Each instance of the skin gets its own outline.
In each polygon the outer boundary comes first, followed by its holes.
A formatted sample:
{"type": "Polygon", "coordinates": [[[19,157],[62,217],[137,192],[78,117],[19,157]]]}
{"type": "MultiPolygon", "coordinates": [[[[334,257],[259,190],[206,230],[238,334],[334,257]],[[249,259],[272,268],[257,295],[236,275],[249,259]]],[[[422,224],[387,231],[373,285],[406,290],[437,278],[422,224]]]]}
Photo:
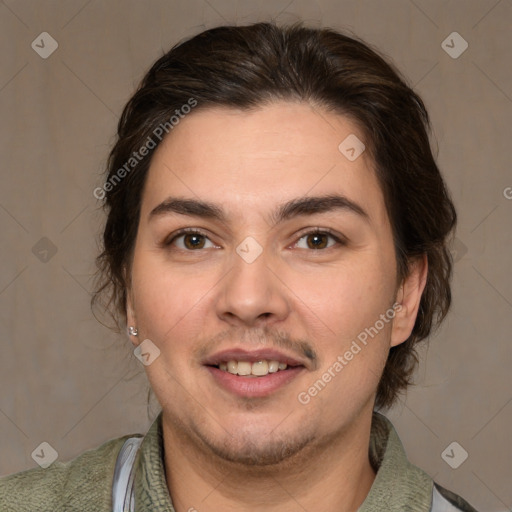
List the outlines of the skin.
{"type": "Polygon", "coordinates": [[[376,476],[368,457],[371,418],[378,384],[390,347],[406,341],[412,330],[426,278],[426,259],[415,261],[407,278],[398,284],[391,228],[382,193],[367,152],[350,162],[337,147],[351,133],[364,140],[356,125],[346,118],[307,104],[279,101],[248,112],[218,107],[195,111],[180,122],[158,148],[152,160],[142,200],[140,223],[130,269],[127,312],[128,325],[136,325],[140,336],[130,338],[135,345],[148,338],[160,349],[160,356],[145,368],[151,385],[162,407],[166,479],[177,512],[298,510],[355,511],[365,499],[376,476]],[[239,397],[220,387],[201,363],[201,357],[235,346],[251,350],[261,347],[277,348],[284,337],[286,352],[304,360],[303,346],[317,355],[296,378],[266,398],[239,397]],[[292,198],[340,193],[365,209],[368,220],[346,209],[295,217],[273,226],[268,216],[278,205],[292,198]],[[395,302],[402,304],[399,312],[307,405],[296,398],[322,376],[359,334],[378,320],[395,302]],[[150,212],[170,195],[214,202],[226,210],[227,222],[175,214],[150,216],[150,212]],[[263,251],[250,265],[235,250],[248,235],[257,240],[263,251]],[[184,227],[200,229],[206,237],[182,236],[165,246],[175,232],[184,227]],[[315,228],[329,229],[347,239],[342,245],[328,235],[304,235],[315,228]]]}

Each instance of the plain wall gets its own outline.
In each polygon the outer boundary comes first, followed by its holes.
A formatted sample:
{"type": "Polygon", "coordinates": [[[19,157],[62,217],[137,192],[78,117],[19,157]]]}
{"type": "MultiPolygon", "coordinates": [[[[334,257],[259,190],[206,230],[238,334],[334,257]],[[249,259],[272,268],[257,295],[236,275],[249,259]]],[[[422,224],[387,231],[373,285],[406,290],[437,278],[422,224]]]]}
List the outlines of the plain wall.
{"type": "Polygon", "coordinates": [[[0,405],[0,475],[37,466],[30,454],[43,440],[53,445],[63,462],[120,435],[146,431],[159,409],[155,400],[147,413],[147,379],[127,337],[113,334],[95,320],[89,306],[97,243],[103,217],[92,190],[99,185],[121,109],[152,62],[179,40],[221,23],[248,23],[275,17],[284,22],[302,18],[316,26],[325,25],[357,34],[392,59],[425,101],[431,115],[439,162],[458,210],[459,224],[454,253],[453,309],[443,326],[423,349],[415,385],[388,416],[394,422],[411,461],[424,469],[441,484],[458,493],[483,512],[506,511],[512,506],[512,403],[510,330],[512,326],[511,220],[512,216],[511,130],[512,96],[511,42],[512,2],[491,0],[283,1],[262,2],[182,0],[6,1],[0,4],[0,108],[1,152],[0,226],[2,237],[0,279],[1,386],[0,405]],[[440,453],[455,440],[469,453],[466,461],[454,470],[443,460],[440,453]],[[58,49],[44,60],[30,45],[44,31],[58,41],[58,49]],[[470,45],[458,58],[451,58],[441,43],[456,30],[470,45]]]}

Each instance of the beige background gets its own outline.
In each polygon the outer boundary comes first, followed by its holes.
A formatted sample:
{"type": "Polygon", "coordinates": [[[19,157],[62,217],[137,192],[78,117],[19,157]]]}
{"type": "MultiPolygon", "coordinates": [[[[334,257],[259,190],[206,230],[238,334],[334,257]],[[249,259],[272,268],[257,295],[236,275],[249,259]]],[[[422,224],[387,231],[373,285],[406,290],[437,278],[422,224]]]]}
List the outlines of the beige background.
{"type": "Polygon", "coordinates": [[[442,168],[461,216],[455,252],[454,307],[442,329],[433,337],[417,375],[417,385],[388,416],[393,420],[411,459],[443,485],[462,495],[481,511],[504,511],[512,508],[512,405],[510,329],[512,313],[511,230],[512,208],[512,178],[510,153],[512,101],[511,45],[512,0],[283,1],[257,2],[226,0],[141,1],[87,0],[46,1],[6,0],[0,3],[0,90],[2,161],[0,200],[1,257],[0,280],[1,385],[0,408],[0,475],[37,466],[30,454],[44,440],[52,445],[63,462],[109,439],[130,433],[145,432],[159,409],[156,402],[146,411],[147,380],[127,338],[113,335],[93,318],[88,303],[102,213],[92,191],[99,183],[120,111],[151,63],[174,43],[211,26],[227,22],[245,23],[277,16],[278,21],[295,21],[298,17],[358,34],[390,56],[424,98],[432,118],[442,168]],[[441,43],[455,30],[470,44],[467,50],[455,60],[444,51],[441,43]],[[440,455],[455,440],[470,454],[461,466],[453,470],[440,455]],[[58,49],[45,60],[30,45],[44,31],[58,41],[58,49]]]}

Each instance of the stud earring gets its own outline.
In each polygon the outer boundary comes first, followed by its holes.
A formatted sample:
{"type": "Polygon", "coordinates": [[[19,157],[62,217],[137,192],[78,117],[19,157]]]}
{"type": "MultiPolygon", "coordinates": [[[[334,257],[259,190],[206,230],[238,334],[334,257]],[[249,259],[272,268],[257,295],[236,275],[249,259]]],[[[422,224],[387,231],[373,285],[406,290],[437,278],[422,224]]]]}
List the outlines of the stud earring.
{"type": "Polygon", "coordinates": [[[129,335],[138,336],[138,331],[136,327],[130,326],[128,328],[128,333],[129,335]]]}

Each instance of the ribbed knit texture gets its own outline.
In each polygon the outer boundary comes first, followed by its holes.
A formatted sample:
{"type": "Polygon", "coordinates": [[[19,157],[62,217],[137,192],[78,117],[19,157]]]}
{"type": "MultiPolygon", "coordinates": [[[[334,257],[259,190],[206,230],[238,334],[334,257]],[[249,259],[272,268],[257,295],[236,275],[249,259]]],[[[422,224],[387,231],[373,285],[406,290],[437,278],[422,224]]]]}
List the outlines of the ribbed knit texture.
{"type": "Polygon", "coordinates": [[[357,512],[395,511],[429,512],[432,498],[433,480],[421,469],[409,463],[399,437],[390,421],[384,416],[374,411],[372,421],[370,440],[370,460],[373,467],[378,469],[375,479],[369,493],[357,512]]]}
{"type": "Polygon", "coordinates": [[[164,450],[162,430],[162,413],[160,413],[151,427],[141,445],[135,464],[136,469],[135,490],[135,512],[175,512],[168,489],[165,476],[164,461],[164,450]]]}

